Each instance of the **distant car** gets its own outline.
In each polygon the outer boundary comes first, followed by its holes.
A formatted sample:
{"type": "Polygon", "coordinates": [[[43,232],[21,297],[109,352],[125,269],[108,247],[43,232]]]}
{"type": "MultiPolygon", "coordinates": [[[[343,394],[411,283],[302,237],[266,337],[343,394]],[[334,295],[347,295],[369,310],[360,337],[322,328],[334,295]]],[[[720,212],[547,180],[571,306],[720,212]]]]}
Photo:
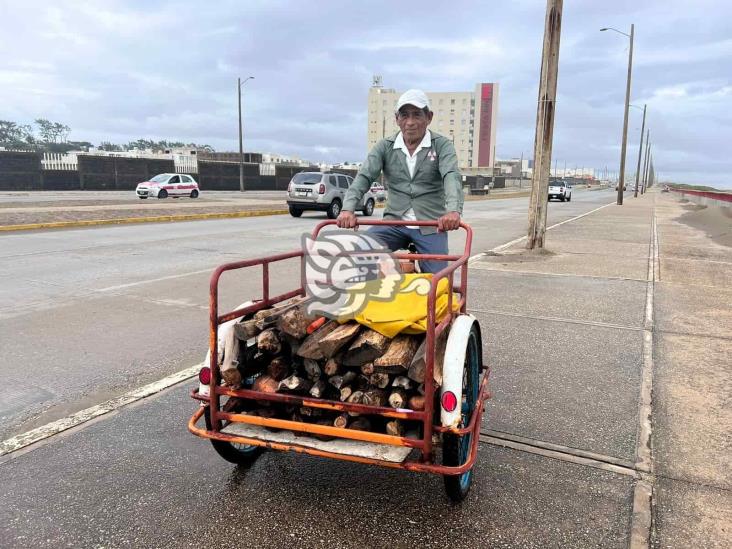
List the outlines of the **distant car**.
{"type": "Polygon", "coordinates": [[[664,185],[662,188],[661,192],[670,192],[670,189],[668,185],[664,185]]]}
{"type": "MultiPolygon", "coordinates": [[[[311,210],[325,211],[330,219],[335,219],[340,214],[346,192],[353,181],[352,177],[336,173],[305,172],[295,174],[288,186],[287,195],[287,202],[290,215],[294,217],[300,217],[304,211],[311,210]]],[[[366,216],[372,215],[375,207],[375,195],[367,190],[357,208],[366,216]]]]}
{"type": "Polygon", "coordinates": [[[554,198],[558,199],[563,202],[566,201],[571,201],[572,189],[571,185],[567,182],[562,180],[557,180],[549,182],[548,199],[550,200],[554,198]]]}
{"type": "Polygon", "coordinates": [[[136,193],[139,199],[145,199],[152,197],[163,199],[169,197],[188,196],[194,199],[198,197],[200,192],[198,184],[192,176],[185,174],[162,173],[155,176],[149,180],[138,184],[136,188],[136,193]]]}
{"type": "Polygon", "coordinates": [[[374,195],[378,202],[382,202],[386,200],[386,190],[383,185],[377,183],[373,183],[370,190],[374,195]]]}

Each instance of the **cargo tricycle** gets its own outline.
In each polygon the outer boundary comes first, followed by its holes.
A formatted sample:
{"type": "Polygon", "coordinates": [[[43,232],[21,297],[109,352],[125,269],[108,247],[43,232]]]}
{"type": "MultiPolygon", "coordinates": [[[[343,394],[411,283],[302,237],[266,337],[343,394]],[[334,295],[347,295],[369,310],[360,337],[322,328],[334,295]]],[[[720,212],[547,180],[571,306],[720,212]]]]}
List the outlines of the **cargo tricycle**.
{"type": "MultiPolygon", "coordinates": [[[[454,501],[464,500],[471,486],[478,450],[479,435],[485,400],[489,397],[488,381],[489,369],[483,360],[481,330],[477,319],[467,312],[468,266],[472,240],[472,228],[463,222],[460,227],[465,233],[465,247],[461,255],[442,255],[411,253],[393,253],[393,258],[403,261],[436,260],[446,261],[448,266],[432,276],[427,301],[424,358],[423,409],[397,408],[386,405],[376,406],[333,399],[313,398],[309,395],[275,392],[265,393],[252,388],[256,379],[248,378],[236,389],[222,383],[219,360],[225,335],[237,323],[259,311],[273,308],[279,303],[306,296],[305,252],[301,250],[220,265],[213,273],[210,283],[209,353],[199,376],[199,387],[190,393],[201,404],[189,421],[188,428],[193,434],[210,440],[215,450],[226,460],[239,464],[252,462],[265,450],[293,451],[298,453],[384,467],[442,475],[448,497],[454,501]],[[383,421],[397,419],[410,427],[401,436],[310,422],[251,414],[243,404],[253,402],[296,408],[310,412],[362,415],[383,421]],[[262,295],[230,312],[219,312],[219,281],[225,272],[253,268],[261,270],[262,295]],[[276,296],[270,295],[270,277],[278,262],[300,257],[300,283],[295,289],[276,296]],[[449,286],[448,307],[440,320],[436,315],[437,285],[443,278],[449,286]],[[441,365],[439,384],[434,380],[438,341],[444,346],[440,349],[441,365]]],[[[435,221],[361,221],[359,225],[400,225],[437,226],[435,221]]],[[[335,221],[323,221],[311,233],[314,238],[335,221]]]]}

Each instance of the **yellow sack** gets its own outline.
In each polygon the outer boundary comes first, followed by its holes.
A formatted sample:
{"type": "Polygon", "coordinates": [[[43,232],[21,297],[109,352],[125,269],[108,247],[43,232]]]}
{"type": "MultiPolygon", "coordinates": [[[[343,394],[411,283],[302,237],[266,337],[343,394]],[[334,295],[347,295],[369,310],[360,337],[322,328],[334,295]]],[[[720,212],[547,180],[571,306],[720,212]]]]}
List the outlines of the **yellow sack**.
{"type": "MultiPolygon", "coordinates": [[[[372,299],[368,300],[365,307],[354,318],[357,322],[370,328],[388,337],[392,338],[401,333],[408,334],[418,334],[426,332],[427,326],[427,314],[428,292],[433,274],[406,274],[397,293],[388,301],[372,299]]],[[[448,302],[448,280],[444,278],[438,282],[436,305],[436,321],[441,322],[447,312],[448,302]]],[[[458,310],[458,296],[453,293],[453,311],[458,310]]]]}

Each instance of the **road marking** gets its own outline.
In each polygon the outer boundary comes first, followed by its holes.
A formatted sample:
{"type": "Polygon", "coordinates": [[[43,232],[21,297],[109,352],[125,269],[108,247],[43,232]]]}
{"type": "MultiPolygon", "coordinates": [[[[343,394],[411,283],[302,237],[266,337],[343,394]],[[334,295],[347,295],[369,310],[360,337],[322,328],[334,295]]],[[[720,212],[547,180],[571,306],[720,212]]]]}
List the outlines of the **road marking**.
{"type": "Polygon", "coordinates": [[[170,275],[153,279],[144,280],[130,283],[112,286],[93,290],[96,292],[108,292],[137,286],[145,284],[181,278],[206,273],[211,273],[216,269],[214,268],[199,270],[191,272],[174,275],[170,275]]]}
{"type": "Polygon", "coordinates": [[[624,325],[614,324],[592,321],[587,321],[557,317],[521,314],[488,309],[483,309],[467,308],[468,312],[488,314],[518,318],[525,318],[535,320],[574,324],[617,329],[633,331],[640,331],[644,328],[624,325]]]}
{"type": "Polygon", "coordinates": [[[608,280],[631,281],[647,283],[647,279],[620,277],[594,275],[590,275],[574,273],[556,273],[539,271],[516,270],[508,268],[498,268],[490,263],[486,263],[472,266],[473,269],[514,274],[523,275],[530,275],[560,277],[589,278],[591,279],[608,280]]]}
{"type": "MultiPolygon", "coordinates": [[[[104,415],[152,395],[177,384],[188,380],[197,374],[203,363],[201,363],[172,374],[162,379],[126,393],[119,397],[77,412],[71,415],[24,433],[15,436],[0,442],[0,457],[24,448],[40,441],[104,415]]],[[[194,275],[212,271],[207,269],[199,271],[164,277],[152,280],[142,281],[95,290],[99,292],[105,292],[148,283],[194,275]]],[[[552,228],[587,215],[612,204],[611,203],[549,227],[552,228]]],[[[480,257],[485,253],[480,253],[471,257],[470,262],[480,257]]],[[[511,245],[527,237],[523,237],[507,244],[511,245]]],[[[506,445],[519,443],[505,441],[506,445]]]]}
{"type": "Polygon", "coordinates": [[[157,393],[176,384],[186,381],[198,373],[201,367],[201,363],[167,376],[162,379],[128,392],[119,397],[109,400],[105,402],[85,409],[66,417],[21,434],[15,436],[0,442],[0,457],[28,446],[118,409],[122,407],[157,393]]]}

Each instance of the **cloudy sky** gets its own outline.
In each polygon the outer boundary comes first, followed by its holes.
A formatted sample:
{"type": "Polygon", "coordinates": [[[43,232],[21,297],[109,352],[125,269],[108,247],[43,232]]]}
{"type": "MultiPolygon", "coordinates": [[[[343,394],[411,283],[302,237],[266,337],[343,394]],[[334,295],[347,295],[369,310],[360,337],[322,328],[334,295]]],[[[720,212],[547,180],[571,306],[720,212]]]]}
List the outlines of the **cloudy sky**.
{"type": "MultiPolygon", "coordinates": [[[[250,0],[202,2],[138,0],[91,2],[52,2],[0,0],[0,118],[26,124],[41,116],[70,125],[75,140],[126,142],[140,137],[209,143],[218,150],[237,150],[236,77],[256,76],[244,88],[245,150],[295,155],[314,161],[359,161],[366,155],[367,95],[373,74],[382,74],[385,86],[401,90],[414,86],[430,91],[466,91],[479,82],[500,82],[497,154],[501,158],[532,154],[545,5],[542,0],[385,2],[381,1],[250,0]]],[[[662,178],[732,187],[732,35],[729,24],[732,6],[728,0],[565,0],[564,7],[554,151],[560,165],[618,169],[628,47],[625,36],[598,30],[606,25],[628,32],[631,22],[636,24],[632,104],[647,105],[655,163],[662,178]]],[[[635,167],[642,112],[631,108],[628,164],[635,167]]]]}

